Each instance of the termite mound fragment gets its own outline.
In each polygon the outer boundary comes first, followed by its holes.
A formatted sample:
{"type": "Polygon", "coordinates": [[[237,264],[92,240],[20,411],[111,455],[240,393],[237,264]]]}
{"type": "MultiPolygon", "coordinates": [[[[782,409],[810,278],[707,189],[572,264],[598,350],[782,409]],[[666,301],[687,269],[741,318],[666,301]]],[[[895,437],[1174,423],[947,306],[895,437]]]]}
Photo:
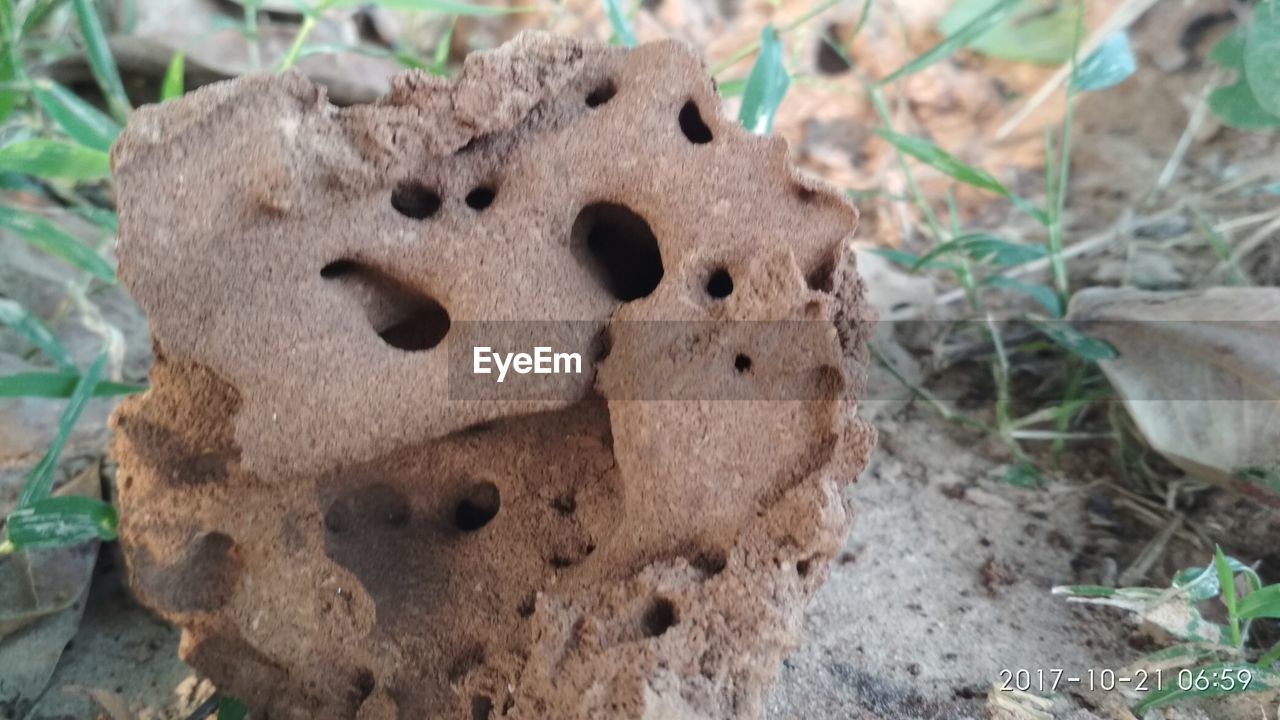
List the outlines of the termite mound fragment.
{"type": "Polygon", "coordinates": [[[182,657],[264,717],[277,719],[759,718],[772,679],[851,519],[841,491],[863,468],[875,439],[854,413],[864,380],[869,313],[847,244],[858,215],[846,201],[791,169],[782,139],[754,137],[721,116],[718,97],[697,56],[671,41],[629,50],[529,33],[495,50],[470,56],[455,80],[405,73],[377,104],[336,109],[302,76],[242,77],[136,113],[111,155],[119,191],[121,276],[150,318],[157,356],[148,393],[124,402],[114,417],[124,552],[138,597],[183,629],[182,657]],[[475,341],[493,328],[582,357],[582,373],[513,376],[503,385],[467,372],[475,341]],[[520,393],[537,379],[544,393],[520,393]]]}

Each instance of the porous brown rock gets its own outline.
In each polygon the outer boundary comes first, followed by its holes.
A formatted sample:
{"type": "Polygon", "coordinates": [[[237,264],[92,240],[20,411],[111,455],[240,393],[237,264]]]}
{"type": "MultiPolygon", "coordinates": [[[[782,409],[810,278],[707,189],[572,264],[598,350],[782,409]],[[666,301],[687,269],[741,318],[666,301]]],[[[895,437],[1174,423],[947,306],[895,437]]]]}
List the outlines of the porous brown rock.
{"type": "Polygon", "coordinates": [[[752,136],[719,113],[719,98],[698,57],[682,44],[664,41],[630,50],[528,33],[495,50],[470,56],[455,80],[405,73],[377,104],[338,108],[302,76],[246,77],[138,111],[112,152],[120,212],[120,275],[151,321],[156,357],[148,392],[123,403],[115,416],[122,546],[140,599],[183,629],[182,657],[265,717],[379,720],[433,718],[737,718],[762,716],[766,692],[851,521],[842,490],[866,464],[875,436],[854,414],[865,376],[869,314],[847,244],[858,215],[845,200],[792,170],[782,139],[752,136]],[[557,376],[554,392],[478,397],[460,391],[467,340],[493,321],[540,329],[587,359],[585,373],[557,376]]]}

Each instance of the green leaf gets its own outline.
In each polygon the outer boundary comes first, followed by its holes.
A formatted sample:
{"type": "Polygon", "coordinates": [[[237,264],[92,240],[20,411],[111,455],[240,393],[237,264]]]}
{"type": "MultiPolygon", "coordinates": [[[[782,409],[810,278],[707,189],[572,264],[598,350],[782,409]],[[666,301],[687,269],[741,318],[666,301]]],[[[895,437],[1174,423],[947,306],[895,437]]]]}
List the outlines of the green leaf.
{"type": "Polygon", "coordinates": [[[1243,59],[1244,74],[1255,98],[1264,110],[1272,115],[1280,115],[1280,5],[1274,0],[1268,0],[1257,4],[1247,30],[1243,59]]]}
{"type": "Polygon", "coordinates": [[[1060,321],[1041,321],[1033,320],[1032,324],[1056,344],[1084,359],[1092,361],[1109,360],[1119,357],[1118,351],[1109,343],[1104,340],[1089,337],[1068,323],[1060,321]]]}
{"type": "Polygon", "coordinates": [[[107,360],[107,355],[104,350],[80,378],[59,419],[58,431],[51,446],[29,475],[19,496],[18,508],[28,507],[38,501],[49,497],[53,481],[53,473],[60,455],[72,430],[94,390],[107,360]]]}
{"type": "Polygon", "coordinates": [[[745,85],[739,117],[741,124],[751,132],[762,135],[771,132],[775,114],[789,87],[790,77],[784,65],[783,48],[776,31],[772,25],[766,25],[761,33],[760,50],[745,85]]]}
{"type": "Polygon", "coordinates": [[[1280,677],[1257,666],[1243,663],[1217,663],[1178,672],[1178,676],[1163,683],[1163,687],[1154,689],[1134,708],[1134,712],[1140,716],[1153,709],[1192,698],[1206,698],[1269,689],[1276,686],[1280,677]],[[1184,679],[1183,673],[1189,673],[1184,679]]]}
{"type": "Polygon", "coordinates": [[[745,92],[747,81],[746,77],[745,78],[733,79],[717,83],[717,87],[721,97],[726,99],[740,96],[745,92]]]}
{"type": "Polygon", "coordinates": [[[44,178],[62,178],[78,180],[98,179],[110,175],[110,162],[107,152],[82,145],[40,138],[34,138],[13,143],[0,148],[0,171],[13,171],[44,178]]]}
{"type": "Polygon", "coordinates": [[[1215,565],[1211,565],[1202,568],[1196,567],[1185,569],[1174,575],[1172,583],[1173,587],[1181,589],[1192,602],[1199,602],[1211,599],[1219,595],[1221,589],[1215,565]]]}
{"type": "Polygon", "coordinates": [[[166,70],[161,89],[160,101],[164,102],[181,96],[184,92],[185,53],[180,50],[174,53],[166,70]]]}
{"type": "Polygon", "coordinates": [[[41,216],[27,212],[0,206],[0,229],[6,229],[20,236],[30,244],[50,255],[62,259],[77,268],[91,274],[108,283],[115,283],[115,271],[97,252],[41,216]]]}
{"type": "Polygon", "coordinates": [[[1087,598],[1109,598],[1118,594],[1118,589],[1105,586],[1083,585],[1075,585],[1073,586],[1059,586],[1052,589],[1053,594],[1064,594],[1070,597],[1087,598]]]}
{"type": "Polygon", "coordinates": [[[995,275],[986,279],[983,284],[988,286],[1016,292],[1028,296],[1043,307],[1055,318],[1060,318],[1063,314],[1063,309],[1061,301],[1057,294],[1050,288],[1044,285],[1027,283],[1007,276],[995,275]]]}
{"type": "Polygon", "coordinates": [[[66,0],[35,0],[30,6],[22,23],[21,34],[25,36],[40,25],[49,15],[52,11],[62,4],[66,0]]]}
{"type": "Polygon", "coordinates": [[[908,270],[915,272],[917,268],[934,269],[941,269],[956,272],[960,269],[952,264],[940,261],[922,261],[919,255],[905,251],[887,248],[873,248],[868,251],[885,258],[895,263],[905,266],[908,270]]]}
{"type": "Polygon", "coordinates": [[[1037,488],[1042,486],[1043,480],[1041,473],[1034,465],[1024,462],[1020,462],[1005,467],[1003,475],[1004,482],[1017,487],[1028,488],[1037,488]]]}
{"type": "Polygon", "coordinates": [[[1233,573],[1219,545],[1215,550],[1214,565],[1218,579],[1222,600],[1228,611],[1228,617],[1231,634],[1231,643],[1233,647],[1239,647],[1241,641],[1239,619],[1237,609],[1235,581],[1233,573]]]}
{"type": "Polygon", "coordinates": [[[476,4],[454,0],[337,0],[330,3],[329,7],[346,7],[372,4],[390,10],[410,12],[418,11],[439,14],[447,14],[467,16],[496,16],[532,12],[536,10],[536,6],[509,6],[497,4],[489,5],[476,4]]]}
{"type": "Polygon", "coordinates": [[[80,98],[62,85],[51,81],[36,85],[33,90],[33,96],[46,113],[73,139],[81,145],[106,152],[121,131],[121,126],[111,118],[80,98]]]}
{"type": "MultiPolygon", "coordinates": [[[[1045,3],[1039,0],[1025,0],[1017,4],[1012,13],[989,30],[965,45],[987,56],[1010,61],[1046,64],[1057,64],[1069,60],[1073,54],[1075,33],[1080,4],[1072,2],[1045,3]]],[[[944,34],[951,34],[992,8],[997,0],[957,0],[939,22],[938,29],[944,34]]]]}
{"type": "Polygon", "coordinates": [[[119,122],[125,122],[131,107],[122,83],[95,6],[92,0],[74,0],[75,11],[91,69],[98,84],[102,90],[113,115],[119,122]]]}
{"type": "Polygon", "coordinates": [[[448,26],[444,34],[438,41],[433,56],[430,73],[440,76],[448,76],[448,62],[452,45],[452,41],[458,19],[456,15],[450,17],[448,26]]]}
{"type": "MultiPolygon", "coordinates": [[[[0,377],[0,398],[36,397],[47,398],[66,398],[72,395],[80,379],[79,372],[24,372],[0,377]]],[[[93,396],[98,397],[125,395],[141,392],[147,389],[147,385],[101,381],[94,387],[93,396]]]]}
{"type": "Polygon", "coordinates": [[[942,42],[888,75],[879,84],[883,86],[920,71],[937,62],[950,56],[963,47],[968,46],[1010,16],[1023,0],[997,0],[991,7],[987,8],[949,34],[942,42]]]}
{"type": "Polygon", "coordinates": [[[929,141],[921,138],[899,134],[887,129],[878,129],[876,133],[900,151],[921,161],[960,182],[992,192],[1003,197],[1011,197],[1010,191],[991,175],[979,169],[967,165],[929,141]]]}
{"type": "Polygon", "coordinates": [[[1047,252],[1042,246],[1020,244],[1007,241],[992,235],[983,233],[961,235],[939,245],[918,260],[912,270],[918,270],[926,263],[944,255],[962,253],[977,262],[985,262],[1001,266],[1015,266],[1045,257],[1047,252]]]}
{"type": "Polygon", "coordinates": [[[1240,618],[1249,620],[1263,618],[1280,618],[1280,584],[1274,584],[1262,588],[1247,595],[1240,600],[1237,609],[1240,618]]]}
{"type": "Polygon", "coordinates": [[[622,8],[619,0],[603,0],[604,9],[614,33],[609,42],[625,45],[627,47],[635,47],[637,42],[622,8]]]}
{"type": "Polygon", "coordinates": [[[1258,100],[1248,79],[1245,61],[1247,38],[1245,28],[1238,28],[1216,44],[1209,54],[1210,60],[1224,68],[1237,70],[1237,79],[1233,84],[1216,88],[1208,98],[1208,106],[1225,125],[1241,130],[1257,130],[1280,126],[1280,115],[1269,112],[1258,100]]]}
{"type": "Polygon", "coordinates": [[[247,714],[247,710],[245,706],[237,700],[224,696],[219,699],[217,713],[217,720],[244,720],[247,714]]]}
{"type": "Polygon", "coordinates": [[[107,231],[113,235],[118,233],[118,216],[114,211],[89,205],[81,205],[69,209],[75,214],[95,225],[107,231]]]}
{"type": "Polygon", "coordinates": [[[1073,82],[1076,89],[1082,91],[1096,91],[1112,87],[1122,82],[1137,71],[1137,62],[1133,53],[1128,33],[1121,32],[1109,37],[1078,66],[1073,82]]]}
{"type": "Polygon", "coordinates": [[[16,550],[39,549],[74,545],[93,540],[111,541],[117,537],[118,521],[116,510],[110,505],[98,499],[81,496],[64,496],[60,497],[48,497],[16,510],[9,515],[5,527],[7,538],[16,550]]]}
{"type": "Polygon", "coordinates": [[[0,323],[8,326],[51,359],[62,369],[74,372],[76,368],[65,348],[46,324],[15,301],[0,298],[0,323]]]}

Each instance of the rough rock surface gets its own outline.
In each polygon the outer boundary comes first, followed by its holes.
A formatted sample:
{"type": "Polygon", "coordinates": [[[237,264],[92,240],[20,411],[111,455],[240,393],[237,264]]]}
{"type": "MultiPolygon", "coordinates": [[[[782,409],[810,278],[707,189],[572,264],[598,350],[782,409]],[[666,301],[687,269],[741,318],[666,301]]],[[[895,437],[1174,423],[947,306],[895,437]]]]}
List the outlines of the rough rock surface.
{"type": "Polygon", "coordinates": [[[822,581],[851,519],[841,491],[865,465],[875,434],[853,415],[865,378],[869,314],[847,245],[858,216],[844,200],[793,171],[782,139],[754,137],[719,115],[719,99],[698,58],[682,44],[657,42],[631,51],[528,33],[498,50],[471,56],[454,81],[405,73],[376,105],[337,108],[301,76],[243,77],[137,113],[112,152],[121,214],[120,274],[150,318],[157,357],[147,394],[124,402],[114,417],[124,552],[141,600],[184,629],[181,654],[221,688],[272,718],[756,718],[808,598],[822,581]],[[458,398],[448,381],[470,322],[547,320],[590,364],[546,397],[458,398]]]}

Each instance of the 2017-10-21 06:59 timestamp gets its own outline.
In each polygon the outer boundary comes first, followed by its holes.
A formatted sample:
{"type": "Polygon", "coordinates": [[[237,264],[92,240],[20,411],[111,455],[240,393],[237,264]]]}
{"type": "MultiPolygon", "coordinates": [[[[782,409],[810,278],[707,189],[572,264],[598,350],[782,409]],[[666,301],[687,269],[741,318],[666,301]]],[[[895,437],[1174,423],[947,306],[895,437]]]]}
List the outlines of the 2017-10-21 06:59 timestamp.
{"type": "Polygon", "coordinates": [[[1187,692],[1216,690],[1221,692],[1246,691],[1254,679],[1254,672],[1248,668],[1232,667],[1188,668],[1176,670],[1152,670],[1140,669],[1129,672],[1119,672],[1109,669],[1091,669],[1083,673],[1068,673],[1062,669],[1001,669],[998,687],[1003,692],[1054,692],[1072,687],[1084,690],[1110,691],[1123,688],[1133,692],[1148,692],[1174,688],[1187,692]]]}

